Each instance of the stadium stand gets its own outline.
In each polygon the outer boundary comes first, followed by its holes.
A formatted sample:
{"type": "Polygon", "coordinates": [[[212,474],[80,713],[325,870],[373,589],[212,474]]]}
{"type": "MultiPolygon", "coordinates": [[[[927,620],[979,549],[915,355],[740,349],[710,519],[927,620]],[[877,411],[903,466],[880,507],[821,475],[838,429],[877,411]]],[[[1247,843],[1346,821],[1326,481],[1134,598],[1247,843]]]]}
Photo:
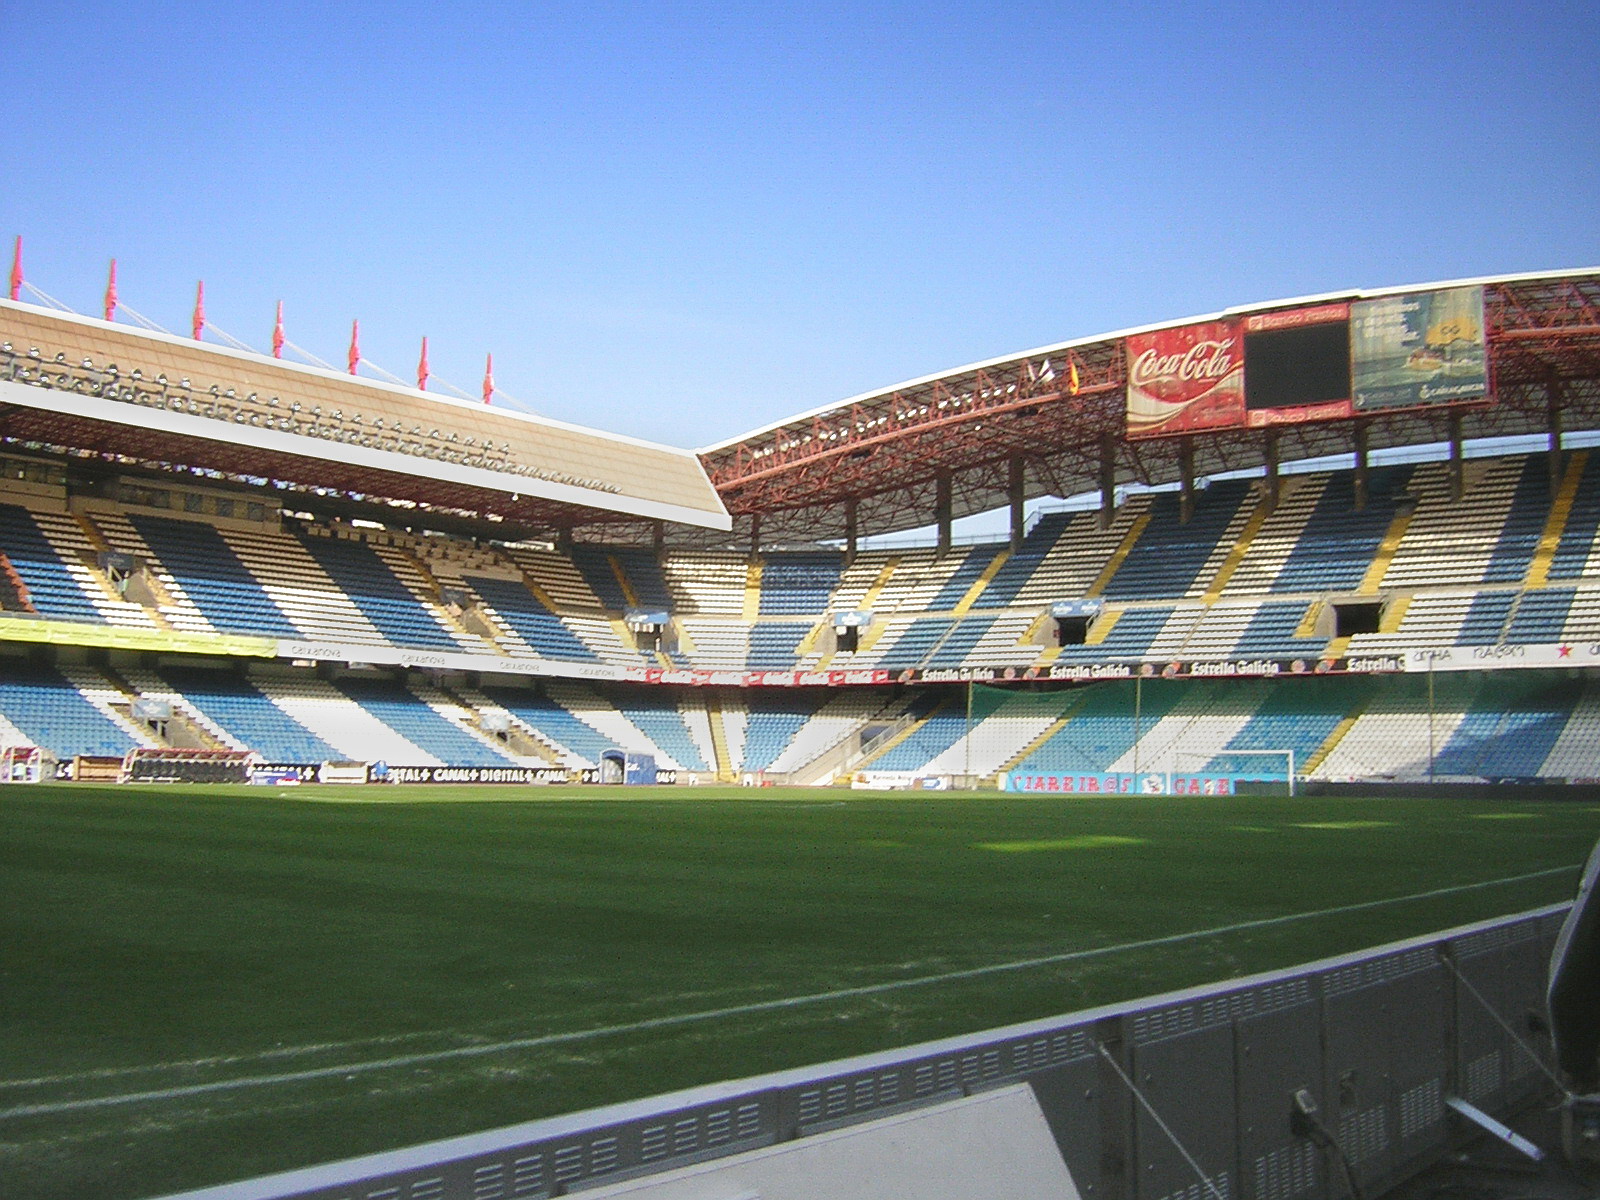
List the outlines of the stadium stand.
{"type": "Polygon", "coordinates": [[[1353,591],[1360,585],[1400,506],[1412,471],[1408,465],[1371,471],[1366,508],[1356,508],[1353,472],[1338,472],[1325,481],[1315,507],[1310,511],[1269,591],[1280,593],[1353,591]]]}
{"type": "Polygon", "coordinates": [[[1156,496],[1150,507],[1151,521],[1105,587],[1103,594],[1107,600],[1125,601],[1175,599],[1189,595],[1207,576],[1207,565],[1235,539],[1251,506],[1246,503],[1254,486],[1244,479],[1217,482],[1197,493],[1193,517],[1186,523],[1181,518],[1179,497],[1168,492],[1156,496]]]}
{"type": "Polygon", "coordinates": [[[31,510],[19,505],[0,502],[0,549],[4,549],[11,568],[9,575],[18,603],[15,611],[33,611],[44,617],[153,628],[153,620],[137,605],[124,600],[98,581],[92,568],[93,554],[81,529],[68,515],[31,510]],[[27,605],[21,604],[21,589],[26,591],[27,605]]]}
{"type": "MultiPolygon", "coordinates": [[[[1600,587],[1588,572],[1600,506],[1600,455],[1574,454],[1555,492],[1544,455],[1467,460],[1464,500],[1453,501],[1445,463],[1373,468],[1362,508],[1349,469],[1285,477],[1273,507],[1256,479],[1221,480],[1199,491],[1189,523],[1170,492],[1131,497],[1103,529],[1098,512],[1049,512],[1035,521],[1018,553],[985,543],[940,556],[929,548],[863,551],[848,568],[838,553],[669,551],[660,559],[641,547],[478,544],[437,534],[161,513],[99,499],[71,514],[29,497],[0,501],[2,620],[38,616],[117,628],[201,634],[232,631],[348,646],[448,652],[582,668],[678,666],[712,672],[831,670],[1022,672],[1098,664],[1281,660],[1310,664],[1335,654],[1403,656],[1423,647],[1499,653],[1600,637],[1600,587]],[[1055,644],[1050,602],[1096,594],[1106,601],[1080,643],[1055,644]],[[665,656],[638,650],[622,617],[638,604],[669,613],[665,656]],[[1347,596],[1371,598],[1378,629],[1336,638],[1331,606],[1347,596]],[[872,613],[856,652],[834,652],[826,615],[856,609],[872,613]]],[[[499,683],[447,692],[367,677],[338,717],[342,687],[295,672],[220,672],[171,661],[156,674],[131,663],[123,677],[134,694],[174,698],[187,719],[221,745],[248,747],[275,761],[359,756],[413,764],[528,761],[476,728],[482,713],[505,713],[548,758],[580,767],[619,741],[698,773],[805,772],[814,760],[851,760],[841,748],[887,710],[882,695],[854,704],[737,694],[654,700],[621,684],[551,682],[543,696],[499,683]]],[[[1249,763],[1227,749],[1292,749],[1322,775],[1416,778],[1428,761],[1414,678],[1272,689],[1189,682],[1191,696],[1160,716],[1153,706],[1136,750],[1115,738],[1065,755],[1081,769],[1158,760],[1174,737],[1231,770],[1249,763]],[[1391,747],[1379,746],[1382,716],[1395,720],[1391,747]]],[[[1470,675],[1437,683],[1432,726],[1435,775],[1526,777],[1597,769],[1577,732],[1594,716],[1586,689],[1542,685],[1533,709],[1470,687],[1470,675]]],[[[941,742],[949,713],[921,734],[873,750],[878,759],[919,771],[967,758],[965,735],[941,742]]],[[[999,715],[977,722],[970,750],[985,772],[1014,736],[999,715]]],[[[84,727],[51,747],[72,754],[107,742],[84,727]]],[[[1049,704],[1007,721],[1015,729],[1042,718],[1049,704]]]]}
{"type": "Polygon", "coordinates": [[[253,749],[267,760],[280,763],[316,763],[344,757],[334,747],[291,718],[238,670],[168,666],[151,683],[129,675],[143,696],[161,697],[163,689],[203,716],[232,745],[253,749]]]}
{"type": "Polygon", "coordinates": [[[248,569],[214,526],[201,521],[188,521],[131,513],[127,519],[163,570],[213,629],[247,631],[275,637],[294,638],[306,636],[273,601],[257,577],[248,569]]]}
{"type": "Polygon", "coordinates": [[[1595,557],[1596,548],[1600,541],[1600,455],[1590,451],[1583,451],[1574,456],[1576,483],[1572,497],[1568,500],[1562,529],[1549,566],[1549,579],[1565,580],[1600,573],[1600,566],[1595,557]]]}
{"type": "Polygon", "coordinates": [[[120,757],[136,746],[155,745],[110,707],[109,697],[116,692],[91,672],[68,667],[65,671],[41,664],[8,659],[0,661],[0,712],[26,743],[46,748],[65,760],[79,755],[120,757]]]}
{"type": "Polygon", "coordinates": [[[818,615],[828,610],[830,598],[840,581],[843,568],[841,556],[836,553],[780,553],[767,556],[762,572],[759,611],[760,615],[818,615]]]}
{"type": "Polygon", "coordinates": [[[1152,681],[1142,688],[1138,727],[1124,686],[1088,689],[1078,694],[1079,698],[1047,736],[1011,767],[1023,772],[1059,773],[1102,772],[1127,754],[1142,737],[1142,729],[1156,726],[1183,698],[1185,685],[1177,682],[1152,681]]]}
{"type": "Polygon", "coordinates": [[[571,661],[596,661],[598,657],[557,614],[549,609],[521,583],[481,575],[467,574],[462,578],[516,641],[518,648],[534,655],[571,661]]]}
{"type": "Polygon", "coordinates": [[[426,606],[419,595],[420,578],[404,579],[396,573],[392,559],[387,560],[365,542],[344,536],[348,531],[340,529],[328,534],[304,527],[296,531],[302,546],[339,588],[352,598],[365,617],[394,645],[453,651],[471,647],[471,641],[454,637],[442,615],[426,606]]]}

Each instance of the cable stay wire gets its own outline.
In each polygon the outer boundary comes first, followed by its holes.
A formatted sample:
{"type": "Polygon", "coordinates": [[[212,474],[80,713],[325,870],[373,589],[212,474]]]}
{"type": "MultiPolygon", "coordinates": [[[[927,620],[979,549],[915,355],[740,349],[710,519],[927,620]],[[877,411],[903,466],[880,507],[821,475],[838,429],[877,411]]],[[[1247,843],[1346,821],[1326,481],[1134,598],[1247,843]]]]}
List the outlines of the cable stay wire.
{"type": "Polygon", "coordinates": [[[204,323],[204,329],[216,334],[219,339],[232,348],[253,354],[262,355],[261,351],[254,347],[235,338],[207,319],[204,323]]]}
{"type": "Polygon", "coordinates": [[[315,365],[332,372],[338,372],[338,368],[318,357],[314,354],[286,338],[282,344],[287,348],[292,350],[310,364],[315,365]]]}
{"type": "Polygon", "coordinates": [[[22,286],[29,292],[36,296],[48,306],[63,312],[79,315],[67,305],[44,292],[27,280],[22,280],[22,286]]]}
{"type": "Polygon", "coordinates": [[[1569,1100],[1574,1098],[1573,1094],[1563,1081],[1552,1072],[1536,1051],[1500,1014],[1462,972],[1450,957],[1440,954],[1440,960],[1510,1038],[1533,1062],[1541,1073],[1569,1100]]]}
{"type": "Polygon", "coordinates": [[[1184,1146],[1175,1133],[1116,1060],[1103,1046],[1097,1043],[1095,1048],[1099,1054],[1112,1068],[1134,1097],[1149,1115],[1215,1200],[1229,1199],[1184,1146]]]}
{"type": "Polygon", "coordinates": [[[160,332],[169,336],[177,336],[156,322],[146,317],[125,303],[118,301],[117,311],[127,313],[138,324],[151,331],[160,332]]]}

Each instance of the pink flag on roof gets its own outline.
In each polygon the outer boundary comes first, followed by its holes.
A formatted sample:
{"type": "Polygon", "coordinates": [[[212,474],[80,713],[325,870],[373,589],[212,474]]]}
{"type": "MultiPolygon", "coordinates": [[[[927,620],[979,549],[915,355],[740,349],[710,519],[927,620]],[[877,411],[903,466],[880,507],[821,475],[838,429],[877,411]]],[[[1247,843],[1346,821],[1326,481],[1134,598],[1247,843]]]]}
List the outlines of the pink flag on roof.
{"type": "Polygon", "coordinates": [[[104,320],[109,322],[114,320],[118,301],[116,282],[116,258],[111,258],[110,263],[108,283],[104,299],[104,320]]]}
{"type": "Polygon", "coordinates": [[[22,258],[22,238],[19,234],[15,240],[13,260],[10,272],[9,282],[10,286],[9,297],[13,302],[18,300],[23,279],[22,258]]]}
{"type": "Polygon", "coordinates": [[[275,321],[272,338],[272,353],[275,358],[281,358],[285,340],[282,311],[282,304],[281,300],[277,302],[275,321]]]}
{"type": "Polygon", "coordinates": [[[347,360],[349,373],[353,375],[357,374],[357,368],[361,360],[358,342],[359,328],[359,320],[353,320],[351,339],[347,360]]]}
{"type": "Polygon", "coordinates": [[[417,388],[425,392],[430,374],[428,356],[428,338],[424,336],[421,343],[421,352],[418,365],[417,378],[417,388]]]}
{"type": "Polygon", "coordinates": [[[493,393],[495,389],[492,374],[492,354],[488,354],[486,361],[486,368],[482,391],[483,401],[486,405],[491,403],[493,393]]]}
{"type": "Polygon", "coordinates": [[[196,298],[192,322],[192,335],[195,340],[201,340],[206,321],[204,311],[204,286],[203,281],[198,281],[196,298]]]}

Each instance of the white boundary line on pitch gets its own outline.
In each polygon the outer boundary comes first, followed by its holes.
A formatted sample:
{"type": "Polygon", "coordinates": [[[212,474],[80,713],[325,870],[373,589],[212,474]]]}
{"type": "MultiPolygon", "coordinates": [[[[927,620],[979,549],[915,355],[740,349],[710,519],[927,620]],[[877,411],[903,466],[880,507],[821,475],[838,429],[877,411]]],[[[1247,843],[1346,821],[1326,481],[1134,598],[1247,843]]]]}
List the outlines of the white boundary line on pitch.
{"type": "MultiPolygon", "coordinates": [[[[1522,875],[1337,906],[1321,910],[1257,919],[1208,929],[873,984],[647,1019],[629,1023],[395,1056],[389,1058],[167,1088],[62,1101],[21,1105],[0,1110],[0,1120],[73,1112],[339,1077],[350,1078],[360,1074],[579,1042],[617,1035],[649,1031],[737,1016],[774,1011],[1064,963],[1387,906],[1493,888],[1579,870],[1579,865],[1542,870],[1522,875]]],[[[31,1081],[0,1081],[0,1087],[15,1087],[31,1081]]]]}

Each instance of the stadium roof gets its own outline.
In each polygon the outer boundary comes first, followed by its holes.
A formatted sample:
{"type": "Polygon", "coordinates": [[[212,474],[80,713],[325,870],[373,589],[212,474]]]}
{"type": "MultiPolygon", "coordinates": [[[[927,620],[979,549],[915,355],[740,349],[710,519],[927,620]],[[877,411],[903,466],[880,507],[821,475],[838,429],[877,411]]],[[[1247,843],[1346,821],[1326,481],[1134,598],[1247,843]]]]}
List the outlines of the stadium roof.
{"type": "Polygon", "coordinates": [[[1126,339],[1131,335],[1259,313],[1467,286],[1483,286],[1492,397],[1475,406],[1362,415],[1358,418],[1275,426],[1276,451],[1282,462],[1350,451],[1358,420],[1372,448],[1444,441],[1454,412],[1466,438],[1547,432],[1553,424],[1600,426],[1600,267],[1565,272],[1512,275],[1279,300],[1056,344],[931,375],[819,408],[703,449],[700,456],[734,517],[761,519],[763,541],[841,537],[847,528],[846,506],[854,506],[858,534],[885,533],[932,524],[938,478],[948,478],[954,518],[989,511],[1008,504],[1013,470],[1020,470],[1024,496],[1070,496],[1097,489],[1109,453],[1116,483],[1160,484],[1179,479],[1181,456],[1192,453],[1195,475],[1263,466],[1267,439],[1260,428],[1135,441],[1127,438],[1126,339]]]}
{"type": "Polygon", "coordinates": [[[764,544],[843,537],[853,523],[859,537],[933,524],[938,492],[947,491],[951,518],[996,510],[1017,497],[1082,495],[1109,481],[1150,485],[1264,466],[1271,446],[1280,462],[1350,452],[1359,425],[1370,449],[1444,441],[1454,427],[1466,439],[1600,427],[1600,268],[1342,292],[1258,304],[1051,345],[916,379],[816,409],[694,453],[162,333],[0,299],[0,443],[69,453],[123,468],[188,468],[371,505],[421,509],[533,532],[656,521],[672,523],[674,540],[723,542],[749,539],[758,519],[764,544]],[[1474,404],[1387,412],[1277,426],[1137,440],[1127,436],[1127,338],[1203,322],[1463,286],[1483,286],[1490,397],[1474,404]]]}
{"type": "Polygon", "coordinates": [[[548,530],[606,521],[658,520],[726,531],[731,522],[694,454],[542,418],[108,322],[0,299],[0,439],[136,464],[187,467],[297,487],[466,513],[548,530]]]}

